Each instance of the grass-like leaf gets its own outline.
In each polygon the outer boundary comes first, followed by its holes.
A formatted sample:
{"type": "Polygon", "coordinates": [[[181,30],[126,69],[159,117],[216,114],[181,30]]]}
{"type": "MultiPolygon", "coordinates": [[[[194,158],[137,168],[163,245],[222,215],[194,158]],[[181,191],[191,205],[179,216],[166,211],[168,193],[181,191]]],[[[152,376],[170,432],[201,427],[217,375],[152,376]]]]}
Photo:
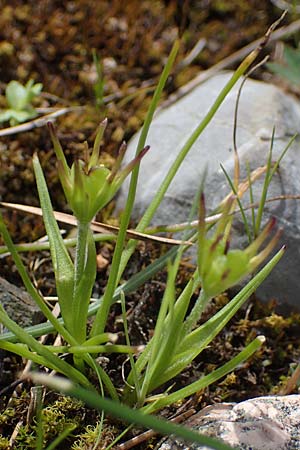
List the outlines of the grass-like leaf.
{"type": "Polygon", "coordinates": [[[74,266],[67,249],[64,244],[60,231],[54,216],[51,202],[48,190],[40,163],[37,155],[34,155],[33,160],[33,164],[38,190],[40,202],[43,213],[43,218],[50,245],[51,258],[54,270],[58,297],[62,315],[64,319],[64,322],[68,330],[71,331],[73,326],[72,313],[72,306],[74,286],[74,266]]]}
{"type": "Polygon", "coordinates": [[[215,450],[233,450],[232,448],[213,438],[202,435],[197,432],[180,425],[175,424],[159,418],[143,413],[111,400],[100,396],[89,390],[76,386],[69,381],[58,377],[53,377],[40,374],[31,374],[33,381],[38,384],[42,384],[46,385],[52,389],[59,391],[83,401],[87,405],[100,411],[104,411],[128,423],[133,424],[140,425],[154,430],[165,435],[175,435],[189,442],[194,442],[205,446],[215,450]]]}

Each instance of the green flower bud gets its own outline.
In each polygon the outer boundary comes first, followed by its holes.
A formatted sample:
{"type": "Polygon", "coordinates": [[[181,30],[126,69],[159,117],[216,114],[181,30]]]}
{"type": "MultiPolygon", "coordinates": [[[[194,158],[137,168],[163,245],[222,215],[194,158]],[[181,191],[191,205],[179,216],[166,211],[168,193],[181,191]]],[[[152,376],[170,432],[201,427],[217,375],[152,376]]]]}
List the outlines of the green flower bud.
{"type": "Polygon", "coordinates": [[[122,184],[125,179],[149,149],[149,146],[145,147],[136,158],[135,158],[123,169],[119,170],[125,153],[126,147],[125,143],[122,144],[114,167],[111,171],[99,162],[100,145],[102,137],[107,124],[106,118],[99,126],[96,135],[92,152],[90,155],[86,144],[85,160],[76,160],[70,169],[68,165],[61,146],[52,123],[48,124],[49,129],[54,148],[58,161],[58,171],[61,183],[67,200],[69,205],[77,219],[83,223],[89,223],[94,217],[113,197],[122,184]]]}
{"type": "Polygon", "coordinates": [[[230,198],[224,207],[222,215],[218,222],[216,230],[214,234],[211,238],[206,238],[205,221],[205,207],[204,196],[202,195],[200,203],[198,253],[198,266],[199,274],[201,278],[202,288],[208,297],[213,297],[218,295],[230,288],[255,271],[258,266],[263,262],[275,246],[282,231],[277,232],[262,251],[257,253],[259,249],[268,237],[275,224],[275,219],[271,219],[259,236],[244,250],[232,249],[230,251],[227,238],[231,225],[231,217],[229,213],[234,198],[230,198]]]}

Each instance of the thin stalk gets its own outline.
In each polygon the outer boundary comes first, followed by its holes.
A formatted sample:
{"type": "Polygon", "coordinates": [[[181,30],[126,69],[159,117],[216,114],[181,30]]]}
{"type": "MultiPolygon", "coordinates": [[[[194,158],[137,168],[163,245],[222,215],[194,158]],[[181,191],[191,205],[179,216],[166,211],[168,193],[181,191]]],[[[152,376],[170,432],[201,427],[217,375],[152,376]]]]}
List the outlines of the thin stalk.
{"type": "MultiPolygon", "coordinates": [[[[122,313],[123,323],[125,338],[127,346],[130,346],[130,340],[127,321],[126,311],[125,296],[123,291],[121,291],[121,299],[122,313]]],[[[141,389],[137,373],[133,356],[130,352],[129,354],[129,358],[131,369],[133,376],[135,390],[137,398],[140,398],[140,393],[141,389]]]]}
{"type": "MultiPolygon", "coordinates": [[[[251,180],[251,173],[250,168],[249,161],[246,162],[247,175],[249,187],[249,198],[251,206],[253,203],[254,205],[254,197],[253,188],[253,184],[251,180]]],[[[248,236],[249,244],[255,239],[255,211],[253,206],[251,209],[251,215],[252,231],[252,235],[251,233],[249,238],[248,236]]]]}
{"type": "Polygon", "coordinates": [[[60,372],[82,385],[87,387],[91,387],[91,385],[85,376],[76,369],[67,363],[51,353],[50,351],[32,337],[12,320],[8,316],[4,310],[4,309],[0,304],[0,322],[11,331],[18,337],[19,342],[26,345],[39,355],[40,355],[60,372]]]}
{"type": "Polygon", "coordinates": [[[258,236],[261,225],[263,213],[267,196],[269,185],[271,181],[271,176],[272,160],[272,156],[274,141],[275,131],[275,127],[273,127],[270,145],[270,148],[267,163],[267,168],[266,172],[260,201],[259,206],[256,217],[254,229],[254,239],[258,236]]]}
{"type": "MultiPolygon", "coordinates": [[[[91,332],[91,336],[101,334],[105,328],[110,307],[112,303],[113,296],[123,270],[119,271],[126,236],[126,231],[128,227],[135,198],[139,169],[139,165],[138,163],[132,172],[127,202],[121,219],[120,228],[113,257],[111,269],[107,285],[103,299],[95,318],[91,332]]],[[[152,119],[162,92],[177,54],[179,46],[179,41],[175,41],[167,62],[165,66],[156,89],[148,111],[138,144],[136,155],[140,153],[145,146],[146,139],[152,119]]]]}
{"type": "MultiPolygon", "coordinates": [[[[210,122],[226,97],[236,83],[254,61],[263,47],[266,43],[277,22],[266,33],[259,46],[246,57],[242,62],[220,93],[207,114],[188,139],[173,163],[161,185],[152,201],[143,216],[136,229],[137,231],[142,232],[149,224],[161,202],[168,188],[175,176],[180,166],[195,142],[210,122]]],[[[123,253],[119,271],[119,278],[127,265],[129,259],[133,253],[136,246],[136,241],[130,240],[125,251],[123,253]]]]}
{"type": "Polygon", "coordinates": [[[0,213],[0,231],[3,237],[5,243],[11,255],[21,277],[24,285],[28,293],[33,299],[42,312],[46,318],[52,325],[54,330],[56,330],[69,344],[74,344],[75,342],[70,333],[66,330],[62,324],[52,313],[45,303],[43,299],[35,288],[30,279],[22,261],[18,253],[15,248],[12,240],[3,219],[1,212],[0,213]]]}
{"type": "Polygon", "coordinates": [[[191,332],[194,327],[201,317],[203,311],[208,303],[211,299],[211,297],[206,295],[204,289],[201,289],[200,294],[191,312],[185,321],[183,325],[182,336],[185,336],[191,332]]]}
{"type": "MultiPolygon", "coordinates": [[[[136,274],[123,284],[117,288],[113,296],[113,302],[117,302],[120,298],[120,293],[123,289],[125,295],[126,295],[134,291],[153,276],[166,265],[167,261],[175,257],[178,250],[178,247],[172,247],[167,253],[163,255],[157,260],[156,260],[140,272],[136,274]]],[[[56,329],[51,323],[47,322],[45,323],[39,324],[28,327],[25,328],[25,331],[35,338],[52,332],[56,329]]],[[[104,297],[102,297],[89,306],[88,311],[88,317],[94,316],[97,312],[104,297]]],[[[0,335],[0,341],[7,340],[11,342],[16,342],[16,338],[13,333],[7,332],[0,335]]],[[[63,324],[64,322],[62,318],[58,319],[58,323],[63,324]]],[[[191,239],[195,240],[195,236],[191,239]]],[[[73,345],[71,341],[67,341],[73,345]]],[[[74,339],[73,341],[75,346],[74,339]]]]}
{"type": "MultiPolygon", "coordinates": [[[[42,251],[50,249],[50,244],[47,240],[46,242],[38,242],[19,244],[15,244],[15,249],[19,252],[25,252],[42,251]]],[[[116,234],[106,234],[98,233],[93,235],[94,242],[111,241],[116,240],[116,234]]],[[[75,247],[77,243],[77,238],[67,238],[63,240],[66,247],[75,247]]],[[[7,246],[0,246],[0,255],[4,255],[9,252],[7,246]]]]}
{"type": "Polygon", "coordinates": [[[188,396],[190,396],[210,385],[234,370],[239,365],[249,358],[254,352],[258,350],[265,341],[265,336],[259,336],[251,342],[246,348],[228,362],[211,373],[181,389],[171,394],[165,396],[154,404],[154,408],[152,405],[147,406],[142,410],[148,413],[152,413],[166,406],[182,400],[188,396]]]}
{"type": "MultiPolygon", "coordinates": [[[[85,223],[78,221],[77,228],[78,226],[76,250],[74,266],[75,271],[74,278],[74,295],[73,300],[76,299],[76,291],[81,280],[84,272],[87,256],[88,247],[87,242],[87,238],[89,230],[90,225],[89,223],[85,223]]],[[[76,309],[76,305],[73,305],[73,315],[74,313],[76,309]]]]}
{"type": "Polygon", "coordinates": [[[255,224],[255,231],[256,235],[258,234],[261,224],[263,210],[267,199],[266,200],[269,185],[275,173],[278,169],[281,161],[292,144],[297,136],[296,134],[292,137],[286,146],[278,159],[272,168],[271,157],[273,142],[274,136],[272,133],[272,138],[270,148],[270,154],[269,159],[267,165],[267,170],[264,183],[262,195],[260,202],[255,224]]]}
{"type": "Polygon", "coordinates": [[[42,397],[42,393],[43,389],[42,386],[38,386],[34,388],[37,390],[36,405],[36,415],[37,429],[36,436],[35,449],[38,450],[43,450],[43,444],[44,434],[42,416],[42,402],[43,404],[42,397]]]}
{"type": "MultiPolygon", "coordinates": [[[[90,292],[95,281],[96,271],[96,255],[94,255],[95,258],[94,262],[95,270],[93,271],[89,271],[85,287],[85,292],[82,292],[82,286],[83,280],[89,268],[89,260],[92,255],[89,255],[90,249],[88,241],[88,236],[90,232],[90,223],[83,223],[79,221],[78,224],[78,229],[75,260],[74,265],[74,289],[72,303],[72,323],[73,331],[72,333],[79,343],[86,341],[86,330],[88,305],[90,301],[90,292]]],[[[93,247],[96,244],[92,243],[93,247]]]]}
{"type": "MultiPolygon", "coordinates": [[[[249,243],[251,243],[252,239],[251,238],[251,234],[249,226],[243,206],[240,198],[238,194],[238,187],[235,186],[224,166],[221,163],[221,168],[232,190],[236,197],[235,200],[237,201],[245,228],[245,231],[247,235],[249,243]]],[[[249,188],[250,190],[251,182],[251,177],[249,180],[249,188]]]]}
{"type": "Polygon", "coordinates": [[[169,435],[173,434],[190,442],[195,442],[216,450],[232,450],[232,448],[224,444],[213,438],[202,435],[197,432],[182,426],[145,414],[114,401],[101,397],[93,392],[74,385],[68,380],[63,379],[60,377],[53,377],[41,374],[31,374],[31,377],[35,383],[39,383],[44,384],[55,390],[59,391],[79,399],[91,407],[101,411],[105,411],[110,414],[131,424],[141,425],[150,429],[153,429],[163,434],[169,435]]]}

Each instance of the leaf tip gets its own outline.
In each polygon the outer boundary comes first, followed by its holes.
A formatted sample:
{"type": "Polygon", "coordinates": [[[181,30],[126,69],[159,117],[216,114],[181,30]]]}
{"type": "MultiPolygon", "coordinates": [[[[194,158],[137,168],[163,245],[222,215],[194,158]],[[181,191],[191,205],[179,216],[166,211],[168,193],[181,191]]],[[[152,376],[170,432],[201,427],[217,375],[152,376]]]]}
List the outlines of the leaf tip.
{"type": "Polygon", "coordinates": [[[261,344],[265,343],[266,339],[265,336],[261,335],[258,335],[256,339],[260,341],[261,344]]]}

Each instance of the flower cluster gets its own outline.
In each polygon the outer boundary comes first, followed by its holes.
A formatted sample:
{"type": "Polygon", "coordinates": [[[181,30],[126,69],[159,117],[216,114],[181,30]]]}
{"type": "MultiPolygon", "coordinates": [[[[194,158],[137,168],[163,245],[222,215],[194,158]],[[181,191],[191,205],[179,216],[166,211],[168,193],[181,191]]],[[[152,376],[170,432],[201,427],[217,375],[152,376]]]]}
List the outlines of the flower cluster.
{"type": "Polygon", "coordinates": [[[234,249],[229,249],[229,241],[228,237],[230,232],[232,218],[230,214],[231,207],[234,201],[234,197],[230,197],[224,206],[222,214],[215,231],[212,237],[208,238],[206,235],[205,218],[205,203],[204,196],[202,193],[200,202],[199,225],[198,258],[198,268],[202,286],[207,296],[212,297],[216,296],[238,283],[247,276],[254,272],[259,265],[263,262],[275,246],[282,231],[277,231],[264,249],[257,253],[268,237],[275,224],[275,219],[271,219],[257,238],[244,250],[234,249]]]}
{"type": "Polygon", "coordinates": [[[114,168],[110,170],[99,162],[100,145],[107,122],[106,118],[98,127],[92,151],[89,150],[86,142],[86,150],[85,160],[80,159],[75,161],[70,168],[67,163],[60,143],[52,123],[48,124],[54,148],[58,161],[58,171],[65,195],[69,205],[78,221],[85,223],[89,223],[97,213],[101,209],[111,200],[125,179],[149,149],[149,146],[145,147],[127,166],[120,170],[121,165],[126,149],[126,143],[122,144],[114,168]]]}

